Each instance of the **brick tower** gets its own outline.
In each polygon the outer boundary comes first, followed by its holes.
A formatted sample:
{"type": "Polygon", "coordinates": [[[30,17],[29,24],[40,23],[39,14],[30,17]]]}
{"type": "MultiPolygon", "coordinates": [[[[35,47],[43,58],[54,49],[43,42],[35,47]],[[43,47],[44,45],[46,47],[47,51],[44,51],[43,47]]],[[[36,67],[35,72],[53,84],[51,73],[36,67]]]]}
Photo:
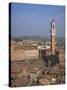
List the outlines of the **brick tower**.
{"type": "Polygon", "coordinates": [[[54,18],[52,18],[51,25],[50,33],[51,45],[51,55],[55,55],[55,53],[56,45],[55,47],[56,41],[56,31],[55,22],[54,18]]]}

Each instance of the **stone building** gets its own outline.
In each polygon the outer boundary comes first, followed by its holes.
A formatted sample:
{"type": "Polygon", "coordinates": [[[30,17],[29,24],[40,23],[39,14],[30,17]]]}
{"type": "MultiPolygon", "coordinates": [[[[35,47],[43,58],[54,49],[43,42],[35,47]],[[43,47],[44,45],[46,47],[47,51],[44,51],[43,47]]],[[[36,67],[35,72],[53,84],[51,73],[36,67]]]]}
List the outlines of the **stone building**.
{"type": "Polygon", "coordinates": [[[39,51],[38,51],[37,47],[33,46],[26,46],[18,44],[17,43],[19,42],[13,42],[12,40],[11,45],[11,61],[19,61],[31,59],[38,59],[39,57],[39,51]]]}

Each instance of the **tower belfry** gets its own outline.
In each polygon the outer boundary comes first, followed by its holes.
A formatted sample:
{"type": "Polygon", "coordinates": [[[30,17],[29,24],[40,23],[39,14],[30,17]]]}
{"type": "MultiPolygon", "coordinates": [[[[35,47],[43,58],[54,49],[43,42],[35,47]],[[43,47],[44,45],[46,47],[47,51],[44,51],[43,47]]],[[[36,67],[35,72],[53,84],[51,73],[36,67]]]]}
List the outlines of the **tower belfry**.
{"type": "Polygon", "coordinates": [[[54,18],[52,18],[50,31],[51,43],[51,54],[54,55],[55,55],[55,53],[56,45],[55,47],[56,41],[56,29],[55,22],[54,18]]]}

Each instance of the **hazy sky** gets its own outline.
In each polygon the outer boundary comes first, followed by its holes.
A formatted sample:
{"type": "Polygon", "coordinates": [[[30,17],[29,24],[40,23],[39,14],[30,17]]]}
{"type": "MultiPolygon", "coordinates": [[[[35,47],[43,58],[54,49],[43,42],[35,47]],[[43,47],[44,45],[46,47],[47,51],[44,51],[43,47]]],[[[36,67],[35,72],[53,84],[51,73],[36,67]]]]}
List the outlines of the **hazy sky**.
{"type": "Polygon", "coordinates": [[[56,24],[56,28],[57,36],[64,36],[65,24],[65,7],[63,6],[45,5],[30,4],[16,3],[12,3],[11,6],[11,36],[14,37],[21,37],[25,35],[30,35],[45,36],[49,36],[50,34],[50,26],[51,18],[54,17],[55,19],[56,24]]]}

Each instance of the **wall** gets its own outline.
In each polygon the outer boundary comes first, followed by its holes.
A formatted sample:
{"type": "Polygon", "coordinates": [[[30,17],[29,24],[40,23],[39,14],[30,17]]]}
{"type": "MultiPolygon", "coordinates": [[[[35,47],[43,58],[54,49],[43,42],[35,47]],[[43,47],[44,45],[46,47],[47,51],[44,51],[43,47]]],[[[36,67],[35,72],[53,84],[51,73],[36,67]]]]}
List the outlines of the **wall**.
{"type": "Polygon", "coordinates": [[[16,49],[18,50],[14,49],[14,45],[12,45],[11,48],[11,60],[14,61],[18,61],[31,59],[38,59],[39,57],[39,50],[37,49],[30,49],[28,50],[24,49],[26,50],[22,49],[16,49]]]}

